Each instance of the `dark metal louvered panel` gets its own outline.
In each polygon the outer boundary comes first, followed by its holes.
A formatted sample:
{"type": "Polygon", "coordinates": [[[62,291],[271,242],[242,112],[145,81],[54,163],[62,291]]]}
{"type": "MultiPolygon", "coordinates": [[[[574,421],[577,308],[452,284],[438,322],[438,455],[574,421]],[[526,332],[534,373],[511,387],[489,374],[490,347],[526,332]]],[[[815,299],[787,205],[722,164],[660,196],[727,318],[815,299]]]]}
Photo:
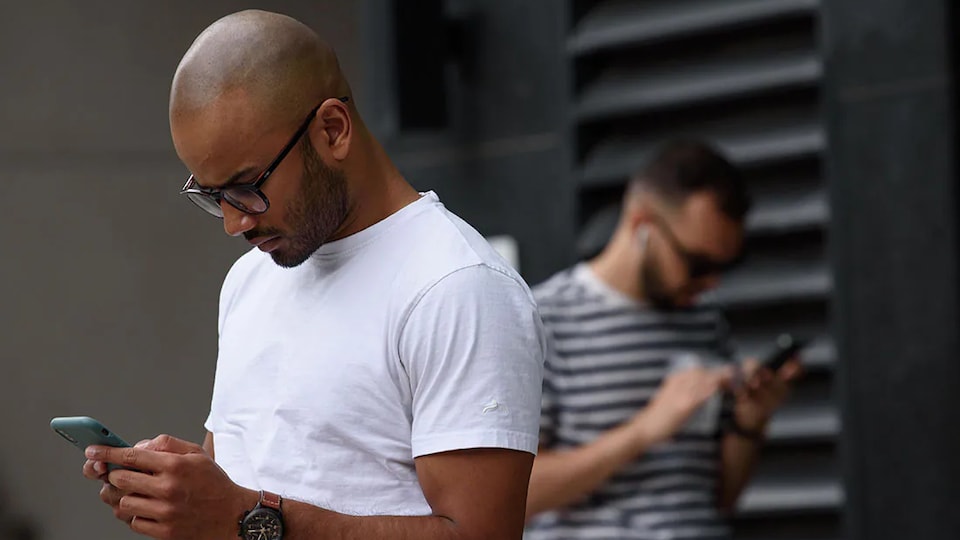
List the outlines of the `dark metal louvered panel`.
{"type": "Polygon", "coordinates": [[[734,273],[725,279],[712,298],[727,309],[747,309],[769,304],[777,304],[813,300],[825,300],[832,290],[832,279],[827,267],[822,261],[814,262],[803,261],[766,268],[734,273]]]}
{"type": "Polygon", "coordinates": [[[780,484],[762,485],[755,485],[745,491],[742,501],[739,506],[739,511],[746,515],[761,515],[795,513],[830,512],[842,506],[844,499],[844,493],[838,482],[823,482],[819,483],[811,481],[804,482],[797,480],[780,484]]]}
{"type": "Polygon", "coordinates": [[[576,87],[571,117],[575,130],[580,203],[579,255],[585,258],[598,254],[618,222],[622,193],[629,175],[638,170],[662,141],[677,136],[699,136],[713,142],[744,170],[756,203],[747,221],[749,254],[745,264],[728,275],[710,298],[727,310],[740,352],[749,357],[764,353],[780,332],[789,331],[813,339],[803,358],[807,373],[789,402],[773,419],[764,456],[738,507],[736,530],[738,538],[837,538],[844,494],[836,467],[836,439],[841,428],[831,389],[838,353],[827,326],[827,314],[834,283],[824,257],[825,231],[831,215],[819,164],[827,143],[819,112],[818,93],[824,65],[816,44],[817,0],[582,0],[572,2],[573,22],[567,44],[576,87]]]}
{"type": "Polygon", "coordinates": [[[586,152],[580,173],[581,185],[598,186],[622,183],[627,176],[635,171],[644,163],[658,143],[667,137],[696,133],[708,138],[728,154],[733,161],[744,168],[819,156],[825,148],[825,134],[816,116],[817,112],[812,103],[809,109],[789,112],[770,110],[744,113],[727,109],[722,116],[694,118],[683,124],[672,123],[657,132],[627,133],[612,133],[586,152]]]}
{"type": "Polygon", "coordinates": [[[706,33],[735,30],[752,24],[766,24],[773,20],[809,14],[819,7],[819,0],[732,0],[666,1],[652,2],[621,0],[617,1],[595,2],[579,20],[568,42],[568,51],[574,55],[582,55],[612,49],[631,47],[671,39],[678,39],[706,33]]]}
{"type": "Polygon", "coordinates": [[[818,57],[808,51],[796,53],[777,54],[767,58],[750,58],[740,61],[722,61],[717,65],[697,66],[692,70],[677,71],[675,67],[664,67],[662,73],[638,73],[632,70],[618,70],[605,74],[583,92],[575,112],[580,121],[596,121],[604,118],[682,106],[689,103],[701,103],[746,97],[772,91],[815,86],[822,74],[822,67],[818,57]]]}
{"type": "MultiPolygon", "coordinates": [[[[747,219],[747,228],[750,235],[772,236],[821,229],[829,219],[829,207],[824,190],[809,187],[804,189],[790,191],[767,196],[763,194],[754,193],[755,207],[747,219]]],[[[614,229],[619,219],[621,206],[619,202],[613,202],[593,214],[588,222],[582,227],[577,250],[580,257],[588,257],[599,252],[614,229]]]]}

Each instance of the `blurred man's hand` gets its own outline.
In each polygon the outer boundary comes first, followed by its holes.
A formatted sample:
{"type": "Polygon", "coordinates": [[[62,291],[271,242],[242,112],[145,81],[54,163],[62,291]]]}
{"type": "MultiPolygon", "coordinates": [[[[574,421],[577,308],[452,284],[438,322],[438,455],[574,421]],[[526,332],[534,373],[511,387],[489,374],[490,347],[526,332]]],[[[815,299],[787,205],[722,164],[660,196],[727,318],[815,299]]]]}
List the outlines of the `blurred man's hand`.
{"type": "Polygon", "coordinates": [[[635,416],[632,422],[647,441],[653,444],[668,440],[676,434],[697,409],[701,406],[729,380],[730,372],[726,370],[709,369],[701,367],[696,367],[674,373],[668,376],[648,405],[635,416]]]}
{"type": "Polygon", "coordinates": [[[800,376],[802,369],[798,359],[792,359],[786,363],[775,373],[761,366],[754,360],[747,361],[743,367],[744,383],[732,389],[735,398],[734,411],[734,419],[738,427],[745,431],[758,433],[764,430],[773,414],[788,397],[792,382],[800,376]]]}

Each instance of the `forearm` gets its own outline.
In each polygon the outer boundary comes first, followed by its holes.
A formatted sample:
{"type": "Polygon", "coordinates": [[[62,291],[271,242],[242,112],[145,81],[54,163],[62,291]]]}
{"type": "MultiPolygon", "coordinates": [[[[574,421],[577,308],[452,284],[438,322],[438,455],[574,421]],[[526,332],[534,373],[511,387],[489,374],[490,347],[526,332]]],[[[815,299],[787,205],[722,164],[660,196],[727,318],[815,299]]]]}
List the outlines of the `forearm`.
{"type": "MultiPolygon", "coordinates": [[[[391,516],[351,516],[323,509],[304,503],[289,500],[284,502],[285,540],[367,540],[373,538],[388,538],[396,540],[458,540],[470,537],[460,532],[454,522],[444,517],[434,516],[401,517],[391,516]]],[[[516,539],[521,538],[521,531],[517,531],[516,539]]]]}
{"type": "Polygon", "coordinates": [[[635,423],[628,423],[606,432],[593,442],[573,449],[553,451],[542,449],[534,462],[527,498],[526,516],[528,520],[540,512],[568,506],[596,490],[614,474],[643,453],[651,445],[647,437],[643,436],[635,423]]]}
{"type": "MultiPolygon", "coordinates": [[[[283,499],[283,510],[284,540],[367,540],[371,538],[388,538],[394,540],[478,540],[494,537],[505,540],[519,540],[523,535],[523,522],[517,521],[516,531],[504,537],[502,523],[481,525],[470,530],[450,518],[435,515],[429,516],[355,516],[343,514],[291,499],[283,499]]],[[[259,492],[245,489],[243,507],[252,508],[259,499],[259,492]]]]}
{"type": "MultiPolygon", "coordinates": [[[[475,540],[486,539],[519,540],[522,536],[522,527],[517,527],[516,533],[511,536],[493,536],[497,533],[490,530],[470,531],[463,530],[454,520],[440,516],[356,516],[343,514],[291,499],[283,499],[284,540],[367,540],[373,538],[388,538],[392,540],[475,540]]],[[[260,498],[257,491],[247,491],[243,505],[248,508],[252,508],[260,498]]]]}
{"type": "Polygon", "coordinates": [[[733,510],[741,493],[749,480],[759,455],[761,441],[755,441],[728,432],[723,438],[721,451],[722,461],[722,468],[718,505],[722,510],[729,511],[733,510]]]}

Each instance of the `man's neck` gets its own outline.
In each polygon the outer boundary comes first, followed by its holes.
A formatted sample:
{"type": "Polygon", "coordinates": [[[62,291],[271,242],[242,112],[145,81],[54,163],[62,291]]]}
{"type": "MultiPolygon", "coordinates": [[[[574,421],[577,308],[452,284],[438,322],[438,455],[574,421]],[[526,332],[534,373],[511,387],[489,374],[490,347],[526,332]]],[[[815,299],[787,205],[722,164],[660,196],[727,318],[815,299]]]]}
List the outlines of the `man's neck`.
{"type": "Polygon", "coordinates": [[[626,240],[620,237],[619,233],[615,233],[614,237],[600,254],[588,262],[589,267],[600,281],[609,287],[639,302],[645,301],[645,295],[643,289],[642,282],[639,278],[640,268],[640,261],[636,254],[626,248],[624,244],[626,240]]]}
{"type": "Polygon", "coordinates": [[[344,226],[337,234],[337,239],[349,236],[385,219],[419,198],[419,194],[403,177],[376,140],[370,137],[362,141],[362,150],[360,154],[368,158],[360,161],[350,176],[356,179],[351,188],[352,208],[344,226]]]}

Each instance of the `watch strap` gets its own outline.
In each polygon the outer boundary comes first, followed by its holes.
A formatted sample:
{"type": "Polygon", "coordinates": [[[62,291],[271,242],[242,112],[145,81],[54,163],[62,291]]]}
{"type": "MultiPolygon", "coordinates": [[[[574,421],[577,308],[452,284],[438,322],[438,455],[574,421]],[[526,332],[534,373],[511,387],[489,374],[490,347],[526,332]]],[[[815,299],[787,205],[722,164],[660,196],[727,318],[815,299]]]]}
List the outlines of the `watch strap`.
{"type": "Polygon", "coordinates": [[[740,426],[734,418],[730,418],[727,424],[728,431],[733,434],[741,438],[757,443],[763,442],[765,438],[765,429],[749,430],[740,426]]]}
{"type": "Polygon", "coordinates": [[[262,490],[260,492],[260,504],[265,507],[270,508],[279,512],[281,511],[282,499],[280,495],[268,491],[262,490]]]}

